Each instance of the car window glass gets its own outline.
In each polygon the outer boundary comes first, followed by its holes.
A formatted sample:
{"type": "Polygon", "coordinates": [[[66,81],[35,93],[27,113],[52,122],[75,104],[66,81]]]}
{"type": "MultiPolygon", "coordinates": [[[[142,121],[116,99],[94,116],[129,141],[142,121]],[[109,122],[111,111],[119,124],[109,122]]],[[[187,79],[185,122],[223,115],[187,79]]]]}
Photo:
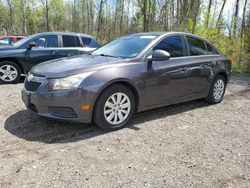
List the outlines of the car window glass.
{"type": "Polygon", "coordinates": [[[158,44],[155,46],[153,50],[164,50],[170,53],[171,57],[179,57],[183,56],[183,47],[182,43],[181,36],[172,36],[168,37],[164,39],[158,44]]]}
{"type": "Polygon", "coordinates": [[[208,56],[209,55],[218,54],[218,51],[210,45],[211,44],[206,43],[207,51],[208,56]]]}
{"type": "Polygon", "coordinates": [[[103,46],[92,53],[94,55],[106,55],[118,57],[123,58],[133,58],[137,56],[149,43],[157,37],[156,35],[132,35],[130,36],[122,37],[111,42],[103,46]]]}
{"type": "Polygon", "coordinates": [[[32,41],[34,42],[36,46],[34,47],[39,48],[47,48],[58,47],[58,40],[56,35],[52,35],[50,36],[45,36],[35,40],[36,41],[32,41]]]}
{"type": "Polygon", "coordinates": [[[89,46],[89,45],[91,41],[91,39],[86,37],[82,37],[81,36],[82,40],[84,46],[89,46]]]}
{"type": "Polygon", "coordinates": [[[68,36],[64,35],[63,37],[62,35],[63,42],[63,46],[66,47],[76,47],[75,38],[74,36],[68,36]]]}
{"type": "Polygon", "coordinates": [[[191,37],[187,36],[187,38],[186,36],[189,48],[190,54],[191,56],[202,55],[206,55],[207,53],[204,41],[191,37]]]}
{"type": "Polygon", "coordinates": [[[78,36],[75,37],[76,43],[77,48],[78,47],[82,47],[82,45],[81,44],[78,36]]]}

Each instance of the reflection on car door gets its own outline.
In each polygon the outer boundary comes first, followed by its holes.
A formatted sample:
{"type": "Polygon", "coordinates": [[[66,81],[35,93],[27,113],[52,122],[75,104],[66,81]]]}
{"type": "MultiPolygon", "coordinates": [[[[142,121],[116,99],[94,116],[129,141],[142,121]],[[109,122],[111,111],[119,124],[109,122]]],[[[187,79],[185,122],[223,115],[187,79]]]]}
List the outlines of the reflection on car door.
{"type": "Polygon", "coordinates": [[[25,55],[23,61],[27,64],[27,68],[28,70],[32,67],[39,63],[54,59],[60,58],[61,56],[59,52],[60,48],[58,48],[58,36],[56,35],[46,35],[34,40],[35,41],[31,41],[34,42],[36,46],[29,50],[28,48],[25,52],[25,55]]]}
{"type": "Polygon", "coordinates": [[[209,85],[211,81],[213,72],[213,68],[215,64],[214,59],[215,56],[209,52],[206,46],[204,41],[194,37],[190,36],[186,36],[187,45],[189,54],[190,55],[187,59],[190,63],[189,69],[189,73],[190,77],[189,76],[190,84],[190,91],[193,95],[204,96],[208,93],[209,85]]]}
{"type": "Polygon", "coordinates": [[[170,36],[166,38],[156,45],[153,50],[157,50],[159,49],[167,51],[170,53],[171,57],[168,61],[153,61],[151,67],[147,67],[147,71],[145,81],[145,91],[143,94],[146,100],[150,98],[150,101],[145,101],[149,106],[155,104],[159,105],[160,104],[164,105],[166,103],[173,103],[182,99],[188,98],[189,89],[188,80],[189,75],[188,72],[188,64],[186,64],[183,58],[184,52],[184,41],[181,36],[175,35],[177,36],[170,36]]]}
{"type": "Polygon", "coordinates": [[[62,35],[61,38],[61,46],[62,48],[60,50],[60,55],[63,57],[69,57],[74,56],[80,54],[79,52],[82,47],[82,45],[80,41],[78,36],[70,35],[62,35]]]}

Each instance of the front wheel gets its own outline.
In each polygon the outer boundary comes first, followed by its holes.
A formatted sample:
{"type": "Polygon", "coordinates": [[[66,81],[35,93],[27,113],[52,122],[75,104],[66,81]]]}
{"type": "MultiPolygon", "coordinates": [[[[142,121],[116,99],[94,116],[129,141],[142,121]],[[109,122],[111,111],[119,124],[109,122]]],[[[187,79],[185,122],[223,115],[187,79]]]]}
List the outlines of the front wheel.
{"type": "Polygon", "coordinates": [[[0,82],[4,83],[5,84],[12,83],[16,83],[20,80],[21,76],[21,70],[19,66],[17,64],[10,61],[2,61],[4,62],[0,62],[0,82]]]}
{"type": "Polygon", "coordinates": [[[105,130],[111,131],[120,129],[126,126],[132,115],[134,111],[135,107],[135,100],[133,94],[129,88],[120,84],[117,84],[110,87],[103,92],[100,96],[95,107],[94,114],[94,123],[101,128],[105,130]]]}
{"type": "Polygon", "coordinates": [[[226,82],[225,78],[221,75],[217,75],[219,76],[216,76],[212,83],[208,97],[206,99],[207,102],[211,104],[213,104],[220,103],[223,99],[225,92],[226,86],[226,82]]]}

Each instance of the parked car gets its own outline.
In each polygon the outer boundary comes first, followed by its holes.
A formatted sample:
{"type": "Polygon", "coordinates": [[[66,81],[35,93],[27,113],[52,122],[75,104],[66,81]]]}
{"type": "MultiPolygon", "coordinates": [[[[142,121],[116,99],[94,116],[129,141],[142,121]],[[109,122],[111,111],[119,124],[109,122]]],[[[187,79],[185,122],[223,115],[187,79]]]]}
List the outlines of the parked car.
{"type": "Polygon", "coordinates": [[[87,55],[56,60],[44,63],[34,67],[31,71],[26,79],[22,93],[22,98],[27,108],[42,116],[63,120],[67,120],[88,123],[92,121],[101,128],[107,130],[116,130],[126,126],[133,113],[182,102],[201,98],[205,98],[211,104],[222,102],[226,86],[229,80],[231,71],[231,61],[209,42],[197,36],[188,33],[170,32],[168,33],[143,33],[126,36],[113,41],[94,51],[91,55],[87,55]]]}
{"type": "Polygon", "coordinates": [[[24,38],[26,36],[0,36],[0,45],[14,45],[12,44],[24,38]]]}
{"type": "Polygon", "coordinates": [[[49,60],[89,53],[101,45],[91,36],[82,34],[71,33],[53,32],[47,32],[45,33],[35,34],[21,40],[15,43],[11,46],[0,47],[0,80],[4,83],[15,83],[19,81],[22,74],[27,74],[30,69],[35,65],[49,60]]]}

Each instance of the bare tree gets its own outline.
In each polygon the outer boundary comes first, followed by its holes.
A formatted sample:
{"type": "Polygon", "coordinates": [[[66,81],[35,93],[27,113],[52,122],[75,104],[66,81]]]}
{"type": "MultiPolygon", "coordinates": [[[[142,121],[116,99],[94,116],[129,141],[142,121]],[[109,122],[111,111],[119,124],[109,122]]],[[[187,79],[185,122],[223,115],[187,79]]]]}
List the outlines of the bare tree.
{"type": "Polygon", "coordinates": [[[243,9],[242,20],[241,29],[240,36],[241,40],[242,40],[245,27],[245,24],[246,10],[248,0],[245,0],[243,9]]]}
{"type": "Polygon", "coordinates": [[[216,27],[219,33],[220,26],[221,24],[220,23],[222,15],[226,2],[226,0],[223,0],[223,3],[221,8],[219,14],[216,24],[216,27]]]}
{"type": "Polygon", "coordinates": [[[22,14],[21,13],[22,21],[22,33],[23,35],[27,35],[27,12],[26,14],[27,10],[27,1],[25,0],[21,0],[20,4],[21,2],[21,6],[22,14]]]}
{"type": "Polygon", "coordinates": [[[11,32],[15,34],[16,33],[15,26],[14,17],[13,2],[12,0],[7,0],[7,2],[9,9],[9,20],[11,27],[11,32]]]}
{"type": "Polygon", "coordinates": [[[209,0],[208,10],[207,13],[205,21],[205,27],[208,28],[210,17],[211,12],[212,0],[209,0]]]}
{"type": "Polygon", "coordinates": [[[49,0],[41,0],[41,2],[43,6],[45,16],[46,28],[47,31],[50,31],[50,27],[49,16],[49,9],[50,11],[49,4],[49,0]]]}
{"type": "Polygon", "coordinates": [[[236,0],[235,8],[233,20],[232,18],[233,25],[232,23],[233,27],[233,36],[236,36],[237,30],[238,19],[239,7],[239,0],[236,0]]]}
{"type": "Polygon", "coordinates": [[[104,8],[104,4],[108,1],[106,0],[100,0],[99,8],[98,12],[97,27],[97,37],[98,39],[102,39],[103,33],[102,31],[104,18],[103,19],[104,15],[103,16],[104,8]]]}
{"type": "Polygon", "coordinates": [[[3,16],[2,11],[0,8],[0,22],[2,29],[3,33],[5,34],[3,35],[7,35],[7,30],[5,25],[3,16]]]}

